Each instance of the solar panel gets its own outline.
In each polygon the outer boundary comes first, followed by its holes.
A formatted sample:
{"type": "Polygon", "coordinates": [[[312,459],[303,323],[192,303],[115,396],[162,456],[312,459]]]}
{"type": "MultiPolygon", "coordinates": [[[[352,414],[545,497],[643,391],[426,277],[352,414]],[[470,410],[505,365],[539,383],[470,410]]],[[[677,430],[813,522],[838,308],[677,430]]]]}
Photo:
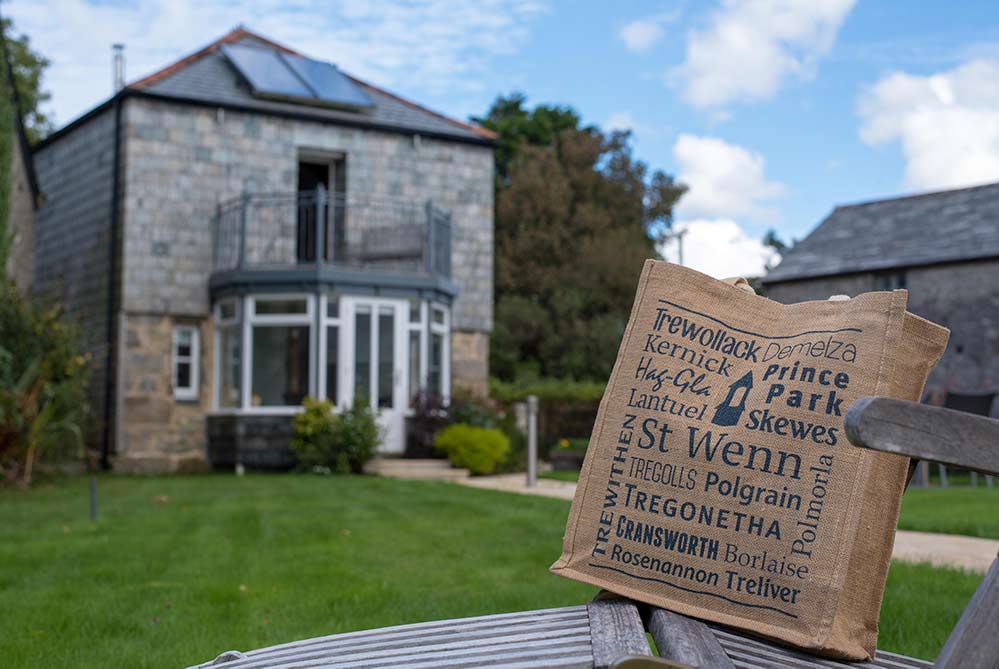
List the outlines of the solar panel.
{"type": "Polygon", "coordinates": [[[372,102],[363,91],[352,82],[331,63],[313,60],[289,54],[280,54],[289,65],[310,87],[318,98],[329,103],[360,107],[372,106],[372,102]]]}
{"type": "Polygon", "coordinates": [[[367,95],[332,64],[280,52],[273,49],[239,44],[221,45],[222,52],[252,88],[254,94],[267,97],[291,98],[313,104],[359,108],[373,106],[367,95]]]}
{"type": "Polygon", "coordinates": [[[312,97],[312,92],[287,66],[274,50],[234,44],[221,46],[223,53],[244,77],[254,90],[259,93],[294,97],[312,97]]]}

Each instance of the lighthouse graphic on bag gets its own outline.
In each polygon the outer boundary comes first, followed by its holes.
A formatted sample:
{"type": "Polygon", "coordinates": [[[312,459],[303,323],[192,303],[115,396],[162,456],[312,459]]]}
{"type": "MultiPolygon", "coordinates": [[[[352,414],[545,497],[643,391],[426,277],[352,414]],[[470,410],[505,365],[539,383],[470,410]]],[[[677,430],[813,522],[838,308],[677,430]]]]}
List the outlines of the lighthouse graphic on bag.
{"type": "Polygon", "coordinates": [[[746,400],[750,390],[753,386],[753,378],[751,370],[730,385],[725,399],[717,407],[711,422],[716,425],[723,426],[734,426],[738,423],[746,407],[746,400]]]}

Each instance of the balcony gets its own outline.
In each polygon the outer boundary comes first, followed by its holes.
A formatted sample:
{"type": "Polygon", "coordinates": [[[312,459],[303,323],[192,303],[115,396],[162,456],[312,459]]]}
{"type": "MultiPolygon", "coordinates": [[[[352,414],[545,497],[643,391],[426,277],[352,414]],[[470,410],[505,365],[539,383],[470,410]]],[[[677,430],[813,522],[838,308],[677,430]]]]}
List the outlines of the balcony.
{"type": "Polygon", "coordinates": [[[316,191],[279,193],[247,193],[219,205],[214,220],[213,271],[210,283],[213,292],[239,284],[268,285],[278,288],[315,282],[384,285],[402,284],[454,293],[451,281],[451,214],[428,201],[421,202],[398,199],[372,199],[328,192],[320,186],[316,191]]]}

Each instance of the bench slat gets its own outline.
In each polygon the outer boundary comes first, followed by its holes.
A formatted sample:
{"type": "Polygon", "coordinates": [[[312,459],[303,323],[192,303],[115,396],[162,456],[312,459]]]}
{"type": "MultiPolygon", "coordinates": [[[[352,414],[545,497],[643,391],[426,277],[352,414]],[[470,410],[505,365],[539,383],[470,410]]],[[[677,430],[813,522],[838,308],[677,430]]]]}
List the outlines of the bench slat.
{"type": "Polygon", "coordinates": [[[702,669],[734,669],[734,665],[718,641],[713,631],[703,622],[659,608],[653,608],[649,617],[649,630],[655,641],[661,657],[702,669]]]}
{"type": "Polygon", "coordinates": [[[940,669],[995,669],[999,664],[999,558],[992,565],[962,615],[941,652],[934,666],[940,669]]]}
{"type": "Polygon", "coordinates": [[[628,656],[652,656],[639,611],[634,602],[602,592],[587,607],[590,633],[592,638],[593,666],[597,669],[609,667],[622,658],[628,656]]]}
{"type": "Polygon", "coordinates": [[[862,397],[852,404],[844,419],[846,436],[856,446],[902,455],[991,474],[999,474],[999,421],[963,412],[902,400],[880,397],[862,397]]]}
{"type": "Polygon", "coordinates": [[[281,667],[434,667],[506,666],[513,667],[593,667],[593,655],[590,637],[590,611],[586,605],[553,609],[406,625],[308,639],[219,658],[198,667],[220,667],[224,669],[275,669],[281,667]]]}

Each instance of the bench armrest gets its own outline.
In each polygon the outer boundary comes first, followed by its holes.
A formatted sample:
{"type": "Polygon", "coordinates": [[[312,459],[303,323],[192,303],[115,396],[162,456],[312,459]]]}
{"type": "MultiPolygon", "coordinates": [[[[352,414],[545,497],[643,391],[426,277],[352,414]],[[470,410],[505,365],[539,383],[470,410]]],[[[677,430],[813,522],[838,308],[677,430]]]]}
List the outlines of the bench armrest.
{"type": "Polygon", "coordinates": [[[845,417],[845,431],[850,442],[859,447],[921,459],[989,474],[999,474],[999,421],[963,412],[902,400],[880,397],[862,397],[852,404],[845,417]]]}

